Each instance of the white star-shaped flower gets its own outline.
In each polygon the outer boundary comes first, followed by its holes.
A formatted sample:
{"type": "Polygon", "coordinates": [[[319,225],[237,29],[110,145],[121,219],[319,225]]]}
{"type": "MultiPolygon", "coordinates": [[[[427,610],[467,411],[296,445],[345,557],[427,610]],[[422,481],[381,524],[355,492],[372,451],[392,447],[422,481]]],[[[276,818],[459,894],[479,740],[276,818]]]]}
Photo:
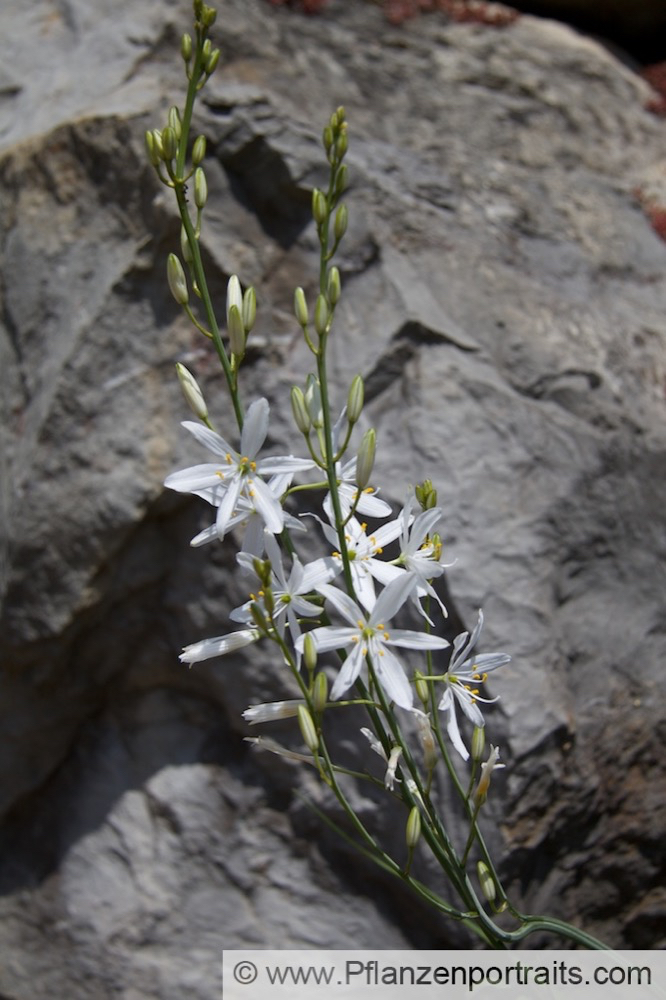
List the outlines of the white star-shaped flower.
{"type": "Polygon", "coordinates": [[[485,681],[487,673],[510,662],[510,656],[502,653],[481,654],[475,657],[470,655],[478,640],[483,624],[483,613],[479,611],[478,621],[471,635],[465,631],[454,639],[451,658],[445,678],[446,689],[438,708],[449,713],[447,732],[455,748],[466,761],[469,757],[469,753],[462,740],[456,715],[456,700],[464,713],[474,726],[483,727],[485,722],[478,703],[492,703],[498,699],[482,698],[479,693],[479,685],[485,681]]]}
{"type": "MultiPolygon", "coordinates": [[[[416,631],[388,628],[386,623],[393,617],[409,597],[415,584],[414,578],[402,572],[379,595],[369,616],[347,594],[328,584],[320,585],[319,591],[349,624],[349,626],[321,626],[308,633],[319,652],[352,647],[341,668],[331,690],[331,698],[340,698],[354,683],[361,672],[367,656],[371,661],[378,679],[388,698],[407,710],[413,706],[413,692],[401,663],[392,650],[392,646],[415,649],[440,649],[450,645],[445,639],[416,631]]],[[[305,636],[301,635],[295,646],[302,651],[305,636]]]]}
{"type": "MultiPolygon", "coordinates": [[[[298,617],[318,618],[321,613],[321,605],[314,603],[305,596],[317,591],[321,585],[333,579],[339,571],[337,561],[330,557],[321,558],[302,565],[297,555],[293,556],[291,570],[288,577],[283,565],[281,550],[274,537],[267,533],[265,540],[266,555],[271,565],[271,587],[274,603],[273,618],[279,631],[284,631],[280,628],[283,618],[287,620],[292,640],[295,643],[301,633],[298,617]]],[[[230,613],[230,620],[247,624],[252,622],[251,605],[257,601],[257,595],[230,613]]],[[[237,557],[239,564],[246,570],[254,573],[253,556],[240,552],[237,557]]]]}
{"type": "Polygon", "coordinates": [[[294,474],[314,467],[313,461],[292,456],[280,456],[258,460],[257,456],[267,436],[270,404],[263,398],[253,402],[247,411],[241,435],[240,452],[236,451],[225,439],[215,432],[195,422],[185,421],[182,425],[203,445],[220,457],[222,461],[194,466],[171,475],[164,481],[167,487],[180,492],[191,492],[203,496],[217,507],[216,525],[218,537],[223,538],[234,520],[243,510],[239,505],[243,500],[261,517],[266,529],[274,535],[283,530],[285,516],[279,500],[262,477],[283,474],[294,474]]]}

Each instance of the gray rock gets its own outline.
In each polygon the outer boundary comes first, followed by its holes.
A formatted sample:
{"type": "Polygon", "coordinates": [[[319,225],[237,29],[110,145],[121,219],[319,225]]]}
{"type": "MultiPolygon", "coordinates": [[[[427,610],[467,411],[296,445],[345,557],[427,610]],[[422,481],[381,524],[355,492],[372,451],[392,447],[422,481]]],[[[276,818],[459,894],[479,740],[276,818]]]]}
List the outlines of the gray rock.
{"type": "MultiPolygon", "coordinates": [[[[444,508],[451,626],[470,625],[483,605],[486,647],[509,650],[514,662],[496,679],[487,724],[507,763],[488,808],[489,833],[516,902],[571,919],[619,947],[663,947],[663,600],[666,535],[663,517],[666,251],[634,195],[663,159],[661,125],[643,109],[648,87],[604,49],[557,24],[524,16],[504,32],[424,18],[395,30],[371,6],[333,3],[321,18],[303,18],[256,0],[228,0],[217,34],[224,59],[199,110],[197,126],[208,134],[210,203],[203,240],[219,302],[232,271],[259,289],[260,313],[245,372],[246,399],[265,393],[271,401],[270,447],[296,447],[287,391],[310,367],[290,313],[294,285],[316,288],[315,238],[309,219],[309,188],[323,177],[317,137],[332,108],[344,102],[351,125],[350,232],[341,253],[344,292],[331,349],[331,376],[341,402],[356,371],[367,378],[367,420],[379,430],[378,486],[398,506],[408,485],[432,477],[444,508]]],[[[188,416],[172,371],[177,359],[197,371],[219,426],[231,434],[231,414],[212,353],[179,316],[166,290],[164,261],[179,237],[174,212],[145,163],[142,135],[180,94],[177,37],[189,24],[189,4],[156,2],[107,13],[76,1],[55,21],[49,4],[34,3],[29,22],[43,41],[37,67],[16,14],[1,12],[0,36],[17,44],[10,85],[4,84],[0,208],[3,315],[0,329],[2,578],[2,897],[2,992],[23,997],[209,997],[218,990],[222,947],[470,947],[460,930],[434,918],[332,838],[294,794],[296,786],[326,806],[312,775],[271,755],[249,751],[240,712],[249,704],[290,695],[278,668],[252,652],[186,670],[176,660],[182,644],[227,630],[227,611],[245,598],[230,547],[189,548],[188,541],[210,518],[204,504],[163,490],[165,474],[201,459],[177,421],[188,416]]],[[[358,793],[358,807],[398,845],[401,835],[383,805],[358,793]]],[[[340,731],[349,759],[361,752],[355,730],[340,731]]]]}

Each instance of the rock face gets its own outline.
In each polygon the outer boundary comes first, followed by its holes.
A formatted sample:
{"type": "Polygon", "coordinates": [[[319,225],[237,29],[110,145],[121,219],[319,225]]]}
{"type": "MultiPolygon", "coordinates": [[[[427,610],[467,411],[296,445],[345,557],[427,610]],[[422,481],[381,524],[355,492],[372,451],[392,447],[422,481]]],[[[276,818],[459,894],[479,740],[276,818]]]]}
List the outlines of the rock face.
{"type": "MultiPolygon", "coordinates": [[[[332,108],[343,102],[351,124],[350,231],[341,255],[344,293],[331,354],[332,379],[342,397],[353,374],[362,372],[380,444],[376,480],[397,507],[408,485],[430,476],[439,490],[447,549],[457,561],[446,580],[452,622],[469,625],[484,606],[487,648],[506,648],[514,659],[492,690],[502,697],[487,719],[508,766],[489,808],[487,828],[517,903],[578,922],[616,947],[665,946],[663,700],[665,527],[666,251],[635,196],[663,157],[663,125],[644,110],[649,89],[604,49],[561,25],[524,16],[503,31],[427,18],[393,29],[373,7],[333,1],[321,17],[305,18],[254,0],[228,0],[216,35],[224,56],[198,117],[209,139],[210,208],[203,238],[218,297],[233,271],[259,290],[260,314],[245,374],[246,399],[264,393],[272,402],[271,446],[299,446],[290,425],[288,387],[307,373],[310,361],[290,314],[294,286],[316,287],[315,239],[309,219],[309,188],[323,177],[317,137],[332,108]]],[[[197,372],[221,429],[231,417],[213,356],[177,314],[166,289],[164,261],[179,236],[174,212],[144,161],[142,136],[181,95],[178,36],[189,24],[188,2],[103,5],[74,1],[59,21],[45,1],[31,5],[31,28],[43,51],[36,68],[21,45],[25,27],[15,14],[0,14],[3,44],[17,44],[11,79],[4,83],[1,176],[2,584],[1,991],[9,997],[161,998],[216,995],[222,947],[471,947],[461,930],[437,920],[334,841],[293,794],[296,785],[324,804],[311,776],[276,758],[247,751],[240,713],[248,704],[286,696],[279,669],[248,653],[186,671],[176,660],[182,644],[227,630],[227,611],[245,598],[228,547],[189,550],[188,541],[207,521],[206,505],[164,491],[165,474],[201,459],[178,424],[187,416],[172,370],[179,359],[197,372]]]]}

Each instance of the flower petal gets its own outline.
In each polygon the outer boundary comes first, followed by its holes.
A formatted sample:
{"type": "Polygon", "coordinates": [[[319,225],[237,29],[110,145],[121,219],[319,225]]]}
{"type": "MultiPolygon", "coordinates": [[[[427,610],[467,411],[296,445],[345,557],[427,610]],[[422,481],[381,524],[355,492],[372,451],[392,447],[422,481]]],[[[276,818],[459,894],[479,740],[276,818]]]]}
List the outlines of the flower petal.
{"type": "Polygon", "coordinates": [[[253,460],[264,443],[268,431],[269,405],[266,399],[262,397],[251,404],[246,412],[241,435],[241,455],[253,460]]]}
{"type": "Polygon", "coordinates": [[[223,636],[206,639],[189,645],[184,648],[179,658],[181,662],[190,663],[198,662],[235,651],[257,641],[260,633],[255,629],[243,629],[223,636]]]}
{"type": "Polygon", "coordinates": [[[381,655],[374,656],[372,661],[378,679],[388,698],[402,708],[411,709],[413,702],[413,692],[402,665],[390,649],[384,648],[381,655]]]}
{"type": "Polygon", "coordinates": [[[215,454],[225,457],[230,454],[237,459],[237,453],[222,436],[199,423],[192,421],[183,421],[182,426],[186,428],[202,445],[215,454]]]}

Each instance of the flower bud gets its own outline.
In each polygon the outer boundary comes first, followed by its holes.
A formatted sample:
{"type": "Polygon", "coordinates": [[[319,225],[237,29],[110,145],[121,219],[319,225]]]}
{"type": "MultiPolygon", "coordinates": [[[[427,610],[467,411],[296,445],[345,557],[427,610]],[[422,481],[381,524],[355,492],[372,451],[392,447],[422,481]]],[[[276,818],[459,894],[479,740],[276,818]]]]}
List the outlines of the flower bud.
{"type": "Polygon", "coordinates": [[[321,225],[326,219],[328,215],[328,207],[327,200],[323,192],[319,189],[315,188],[312,192],[312,211],[313,217],[317,225],[321,225]]]}
{"type": "Polygon", "coordinates": [[[163,155],[164,160],[167,161],[174,159],[177,154],[178,146],[177,136],[174,130],[171,126],[166,126],[162,131],[161,136],[163,155]]]}
{"type": "Polygon", "coordinates": [[[177,140],[180,140],[182,129],[180,115],[178,108],[175,105],[169,108],[168,117],[168,124],[173,130],[177,140]]]}
{"type": "Polygon", "coordinates": [[[323,414],[320,385],[317,379],[313,374],[309,374],[306,381],[306,386],[305,397],[309,412],[312,426],[315,428],[319,428],[323,426],[323,414]]]}
{"type": "Polygon", "coordinates": [[[153,131],[149,130],[145,132],[145,145],[149,160],[153,167],[158,167],[161,161],[161,146],[158,147],[155,139],[155,135],[153,131]]]}
{"type": "Polygon", "coordinates": [[[242,314],[242,320],[246,335],[249,334],[253,327],[256,319],[257,303],[255,290],[252,286],[246,289],[243,297],[242,314]]]}
{"type": "Polygon", "coordinates": [[[314,324],[317,334],[321,337],[326,334],[330,318],[330,312],[328,303],[324,294],[319,294],[316,301],[314,316],[314,324]]]}
{"type": "Polygon", "coordinates": [[[477,861],[477,874],[482,893],[487,900],[492,903],[496,899],[497,891],[496,883],[488,866],[482,861],[477,861]]]}
{"type": "Polygon", "coordinates": [[[304,394],[298,386],[292,387],[290,396],[293,416],[297,427],[302,434],[307,435],[311,426],[311,420],[304,394]]]}
{"type": "Polygon", "coordinates": [[[324,149],[328,153],[332,146],[334,141],[333,131],[330,125],[327,125],[324,129],[322,138],[324,149]]]}
{"type": "Polygon", "coordinates": [[[313,754],[317,754],[319,747],[319,740],[312,717],[306,706],[301,704],[298,708],[298,720],[301,734],[306,745],[313,754]]]}
{"type": "Polygon", "coordinates": [[[311,674],[315,670],[317,662],[317,653],[315,641],[310,633],[306,633],[303,646],[304,660],[307,669],[311,674]]]}
{"type": "Polygon", "coordinates": [[[421,832],[421,821],[419,807],[413,806],[410,812],[407,822],[405,835],[408,848],[412,851],[418,842],[421,832]]]}
{"type": "Polygon", "coordinates": [[[429,687],[423,676],[419,674],[415,678],[415,689],[418,697],[425,706],[429,701],[429,687]]]}
{"type": "Polygon", "coordinates": [[[236,304],[230,306],[228,314],[228,330],[231,352],[234,355],[240,360],[245,354],[246,337],[242,319],[241,313],[236,304]]]}
{"type": "Polygon", "coordinates": [[[189,298],[186,277],[181,263],[179,259],[174,253],[170,253],[167,262],[167,277],[170,290],[174,298],[179,305],[187,305],[189,298]]]}
{"type": "Polygon", "coordinates": [[[335,306],[339,300],[341,295],[341,285],[339,269],[335,266],[332,266],[329,271],[327,282],[327,296],[331,306],[335,306]]]}
{"type": "Polygon", "coordinates": [[[215,8],[205,5],[202,6],[200,20],[204,28],[210,28],[215,23],[217,12],[215,8]]]}
{"type": "Polygon", "coordinates": [[[350,424],[355,424],[358,420],[361,414],[364,403],[364,383],[361,375],[357,374],[352,381],[348,394],[347,409],[347,418],[350,424]]]}
{"type": "Polygon", "coordinates": [[[202,167],[197,167],[194,176],[194,201],[197,208],[202,209],[206,203],[208,195],[207,183],[204,171],[202,167]]]}
{"type": "Polygon", "coordinates": [[[192,37],[186,33],[181,37],[181,54],[183,59],[186,63],[190,61],[192,54],[192,37]]]}
{"type": "Polygon", "coordinates": [[[155,152],[159,157],[160,161],[164,160],[164,153],[162,141],[162,132],[157,129],[153,129],[152,132],[154,144],[155,152]]]}
{"type": "Polygon", "coordinates": [[[346,232],[348,221],[348,212],[346,204],[343,203],[338,206],[335,217],[334,224],[334,236],[336,241],[340,241],[346,232]]]}
{"type": "Polygon", "coordinates": [[[423,511],[433,508],[437,505],[437,492],[434,488],[431,480],[425,480],[422,485],[417,485],[415,489],[416,498],[423,511]]]}
{"type": "Polygon", "coordinates": [[[203,44],[202,49],[202,56],[204,63],[209,58],[212,53],[212,43],[210,39],[206,38],[203,44]]]}
{"type": "Polygon", "coordinates": [[[255,601],[250,606],[250,613],[255,624],[262,633],[266,635],[269,631],[269,626],[261,608],[255,601]]]}
{"type": "Polygon", "coordinates": [[[215,48],[206,59],[204,68],[207,75],[211,76],[218,64],[220,57],[220,48],[215,48]]]}
{"type": "Polygon", "coordinates": [[[208,412],[204,398],[200,388],[196,380],[189,370],[179,362],[175,365],[180,384],[185,398],[191,409],[198,418],[204,421],[207,420],[208,412]]]}
{"type": "Polygon", "coordinates": [[[194,142],[192,150],[192,162],[195,167],[199,165],[204,159],[206,151],[206,137],[203,135],[199,135],[194,142]]]}
{"type": "Polygon", "coordinates": [[[294,310],[297,321],[302,328],[306,327],[309,321],[307,304],[304,291],[301,287],[297,287],[294,294],[294,310]]]}
{"type": "Polygon", "coordinates": [[[359,489],[364,490],[368,485],[374,465],[376,445],[376,434],[375,430],[371,428],[365,434],[362,440],[357,457],[356,466],[356,482],[359,489]]]}
{"type": "Polygon", "coordinates": [[[181,225],[180,239],[181,252],[184,260],[187,265],[191,265],[193,261],[193,257],[191,249],[185,228],[181,225]]]}
{"type": "Polygon", "coordinates": [[[485,726],[475,726],[473,732],[471,744],[471,755],[474,762],[478,763],[482,758],[485,747],[485,726]]]}
{"type": "Polygon", "coordinates": [[[335,145],[336,158],[341,161],[344,157],[348,148],[348,135],[346,125],[341,128],[341,129],[335,145]]]}
{"type": "Polygon", "coordinates": [[[335,185],[334,183],[336,197],[340,197],[347,188],[348,184],[348,167],[343,163],[336,172],[335,179],[335,185]]]}
{"type": "Polygon", "coordinates": [[[229,280],[227,285],[226,306],[227,324],[229,320],[230,309],[232,305],[236,306],[242,316],[243,300],[240,282],[236,275],[232,275],[229,280]]]}
{"type": "Polygon", "coordinates": [[[328,700],[328,680],[325,673],[321,671],[315,677],[313,693],[313,706],[316,712],[320,714],[324,711],[328,700]]]}

